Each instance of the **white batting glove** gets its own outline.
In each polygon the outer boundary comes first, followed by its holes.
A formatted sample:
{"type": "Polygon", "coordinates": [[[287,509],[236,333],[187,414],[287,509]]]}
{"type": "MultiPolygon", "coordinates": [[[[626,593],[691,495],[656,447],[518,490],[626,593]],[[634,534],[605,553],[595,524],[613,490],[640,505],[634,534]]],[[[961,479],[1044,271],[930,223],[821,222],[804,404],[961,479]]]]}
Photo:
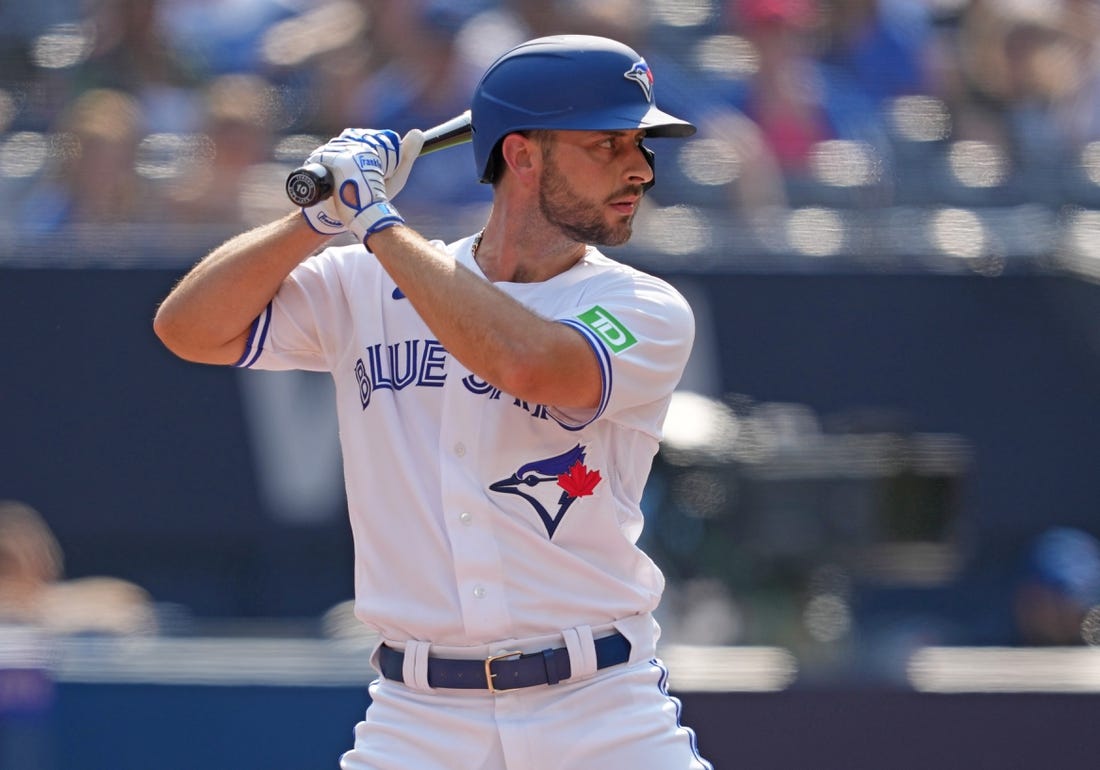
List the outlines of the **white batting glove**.
{"type": "Polygon", "coordinates": [[[346,232],[347,228],[341,220],[336,210],[335,200],[329,197],[310,207],[302,207],[302,212],[307,222],[316,232],[326,235],[334,236],[346,232]]]}
{"type": "Polygon", "coordinates": [[[404,187],[409,177],[413,164],[419,155],[424,143],[424,134],[418,129],[412,129],[401,139],[400,146],[399,161],[392,173],[386,175],[386,188],[388,197],[392,200],[404,187]]]}
{"type": "Polygon", "coordinates": [[[346,130],[343,134],[319,149],[316,160],[332,171],[334,182],[333,204],[340,220],[362,243],[374,232],[405,222],[390,200],[386,187],[386,177],[394,174],[399,168],[401,151],[400,140],[394,131],[374,131],[346,130]]]}
{"type": "MultiPolygon", "coordinates": [[[[419,155],[424,142],[423,132],[414,128],[401,139],[398,149],[398,163],[385,177],[386,197],[392,200],[405,186],[413,164],[419,155]]],[[[334,197],[329,197],[315,205],[301,209],[309,225],[316,231],[322,234],[333,236],[346,232],[348,228],[341,220],[334,197]]],[[[307,164],[322,163],[323,156],[346,151],[354,151],[374,146],[374,141],[368,137],[379,132],[360,129],[345,129],[341,134],[313,152],[306,161],[307,164]]]]}
{"type": "MultiPolygon", "coordinates": [[[[340,218],[333,197],[328,197],[311,206],[302,208],[303,215],[307,222],[316,232],[326,235],[334,236],[346,232],[347,228],[340,218]]],[[[348,144],[342,138],[344,134],[340,137],[336,137],[312,152],[305,162],[307,164],[320,164],[322,155],[326,152],[337,152],[348,144]]]]}
{"type": "MultiPolygon", "coordinates": [[[[387,197],[391,200],[396,197],[406,184],[413,164],[419,155],[424,143],[424,134],[418,129],[410,130],[397,144],[397,163],[388,165],[384,172],[387,197]]],[[[391,148],[395,134],[391,131],[379,131],[364,129],[346,128],[342,133],[314,151],[305,163],[322,163],[321,156],[327,153],[350,151],[356,152],[364,149],[375,148],[379,145],[379,135],[385,135],[384,143],[391,148]]]]}

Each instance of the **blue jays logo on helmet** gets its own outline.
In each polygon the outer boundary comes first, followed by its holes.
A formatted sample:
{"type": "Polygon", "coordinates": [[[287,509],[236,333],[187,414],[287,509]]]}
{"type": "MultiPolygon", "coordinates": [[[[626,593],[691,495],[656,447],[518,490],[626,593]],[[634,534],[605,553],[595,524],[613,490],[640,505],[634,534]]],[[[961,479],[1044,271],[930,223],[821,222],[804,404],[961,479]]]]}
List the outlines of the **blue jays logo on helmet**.
{"type": "Polygon", "coordinates": [[[489,487],[490,491],[518,496],[526,501],[538,514],[548,533],[548,537],[552,538],[565,513],[578,498],[591,495],[602,479],[599,470],[589,470],[585,465],[586,448],[579,444],[570,450],[555,456],[526,463],[520,466],[512,476],[493,483],[489,487]],[[556,482],[552,495],[536,495],[536,487],[547,482],[556,482]],[[553,507],[556,503],[556,510],[552,514],[546,505],[553,507]],[[555,502],[553,496],[560,491],[555,502]]]}
{"type": "Polygon", "coordinates": [[[640,59],[623,75],[627,79],[636,82],[642,89],[645,95],[647,102],[653,102],[653,89],[654,77],[648,65],[644,59],[640,59]]]}

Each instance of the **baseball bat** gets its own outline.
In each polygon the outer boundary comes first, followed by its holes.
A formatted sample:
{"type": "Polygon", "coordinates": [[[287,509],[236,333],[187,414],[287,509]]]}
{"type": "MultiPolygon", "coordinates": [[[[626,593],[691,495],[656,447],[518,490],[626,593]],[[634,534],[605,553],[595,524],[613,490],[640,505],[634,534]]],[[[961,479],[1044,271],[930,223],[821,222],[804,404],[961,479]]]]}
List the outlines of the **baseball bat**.
{"type": "MultiPolygon", "coordinates": [[[[333,191],[333,180],[331,172],[324,165],[313,163],[300,167],[289,174],[286,181],[286,194],[295,205],[303,207],[311,206],[330,196],[333,191]]],[[[423,155],[471,141],[472,133],[470,111],[468,110],[458,116],[424,131],[424,143],[418,155],[423,155]]]]}

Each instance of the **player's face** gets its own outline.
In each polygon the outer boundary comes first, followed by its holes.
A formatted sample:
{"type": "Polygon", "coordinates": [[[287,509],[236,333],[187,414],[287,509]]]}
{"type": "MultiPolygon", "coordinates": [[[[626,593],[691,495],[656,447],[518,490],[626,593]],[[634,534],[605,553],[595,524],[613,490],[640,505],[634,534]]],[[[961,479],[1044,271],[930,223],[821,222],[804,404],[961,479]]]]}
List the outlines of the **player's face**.
{"type": "Polygon", "coordinates": [[[628,241],[632,233],[632,222],[643,193],[643,184],[652,178],[652,171],[639,148],[643,132],[598,132],[556,131],[556,142],[547,142],[543,149],[543,173],[540,181],[539,198],[540,211],[547,220],[576,242],[616,247],[628,241]]]}

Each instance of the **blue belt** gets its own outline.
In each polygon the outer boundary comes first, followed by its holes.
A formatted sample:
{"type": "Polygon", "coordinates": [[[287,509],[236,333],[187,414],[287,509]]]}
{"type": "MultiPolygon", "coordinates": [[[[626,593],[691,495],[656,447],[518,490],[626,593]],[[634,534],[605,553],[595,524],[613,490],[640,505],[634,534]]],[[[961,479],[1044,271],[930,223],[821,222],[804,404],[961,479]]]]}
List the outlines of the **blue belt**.
{"type": "MultiPolygon", "coordinates": [[[[571,676],[572,670],[567,647],[523,654],[518,651],[506,651],[481,659],[451,659],[428,657],[428,685],[433,688],[468,689],[479,689],[499,692],[545,684],[555,684],[571,676]]],[[[620,633],[594,639],[597,669],[602,669],[628,662],[631,648],[630,642],[620,633]]],[[[389,680],[403,682],[404,653],[382,644],[379,650],[379,665],[382,675],[389,680]]]]}

